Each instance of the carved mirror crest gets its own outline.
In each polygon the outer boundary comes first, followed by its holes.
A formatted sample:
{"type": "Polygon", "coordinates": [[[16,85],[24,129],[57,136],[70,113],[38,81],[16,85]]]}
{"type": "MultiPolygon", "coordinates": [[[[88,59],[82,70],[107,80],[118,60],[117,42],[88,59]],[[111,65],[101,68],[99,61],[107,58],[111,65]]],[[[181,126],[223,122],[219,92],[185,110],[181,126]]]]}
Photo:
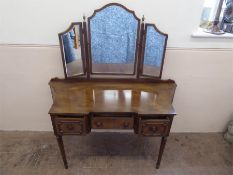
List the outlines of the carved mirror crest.
{"type": "Polygon", "coordinates": [[[66,31],[59,34],[59,38],[60,42],[61,50],[63,58],[63,62],[65,74],[66,77],[71,77],[80,75],[84,75],[85,71],[84,64],[84,56],[83,39],[82,28],[82,24],[81,22],[79,23],[72,23],[71,25],[66,31]]]}
{"type": "Polygon", "coordinates": [[[135,74],[135,69],[137,53],[137,41],[139,33],[140,19],[136,17],[134,12],[129,10],[123,6],[119,4],[108,4],[102,8],[95,11],[93,15],[88,19],[89,31],[90,55],[91,69],[91,73],[96,74],[102,74],[100,73],[109,74],[135,74]]]}
{"type": "Polygon", "coordinates": [[[157,77],[161,78],[163,65],[166,47],[168,35],[164,33],[160,32],[154,24],[146,24],[145,27],[145,33],[143,53],[143,62],[142,75],[146,76],[157,77]]]}

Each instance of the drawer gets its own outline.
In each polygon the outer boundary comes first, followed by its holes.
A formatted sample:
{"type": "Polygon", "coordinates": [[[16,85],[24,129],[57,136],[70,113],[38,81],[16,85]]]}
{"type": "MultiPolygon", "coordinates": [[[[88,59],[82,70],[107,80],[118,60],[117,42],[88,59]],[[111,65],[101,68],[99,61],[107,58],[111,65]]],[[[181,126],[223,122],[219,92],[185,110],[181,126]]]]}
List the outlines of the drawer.
{"type": "Polygon", "coordinates": [[[132,129],[133,127],[133,118],[131,117],[126,117],[118,116],[120,117],[114,116],[115,117],[110,117],[104,116],[106,117],[98,116],[94,116],[93,118],[92,116],[91,124],[93,129],[132,129]]]}
{"type": "Polygon", "coordinates": [[[63,117],[65,118],[56,118],[54,119],[55,125],[56,130],[58,134],[63,135],[82,135],[86,133],[87,132],[86,121],[84,117],[80,118],[67,118],[63,117]]]}
{"type": "Polygon", "coordinates": [[[141,120],[140,125],[140,133],[144,136],[165,136],[169,134],[169,130],[170,122],[168,119],[153,119],[149,120],[141,120]]]}

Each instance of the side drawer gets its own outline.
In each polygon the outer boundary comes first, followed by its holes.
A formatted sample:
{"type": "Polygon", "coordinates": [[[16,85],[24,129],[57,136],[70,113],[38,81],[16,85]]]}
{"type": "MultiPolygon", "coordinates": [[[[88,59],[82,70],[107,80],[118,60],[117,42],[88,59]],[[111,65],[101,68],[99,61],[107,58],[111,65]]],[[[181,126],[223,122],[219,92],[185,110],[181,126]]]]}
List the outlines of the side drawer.
{"type": "Polygon", "coordinates": [[[55,118],[54,121],[55,127],[58,134],[63,135],[83,135],[87,133],[88,132],[87,128],[87,124],[86,117],[75,118],[63,117],[58,117],[60,118],[55,118]]]}
{"type": "Polygon", "coordinates": [[[144,136],[165,136],[169,134],[169,133],[170,120],[168,119],[149,119],[147,120],[141,120],[140,123],[140,134],[142,134],[144,136]]]}
{"type": "Polygon", "coordinates": [[[94,116],[93,118],[92,116],[91,124],[93,129],[132,129],[133,127],[133,117],[116,116],[112,117],[108,116],[110,117],[104,116],[106,117],[100,116],[94,116]]]}

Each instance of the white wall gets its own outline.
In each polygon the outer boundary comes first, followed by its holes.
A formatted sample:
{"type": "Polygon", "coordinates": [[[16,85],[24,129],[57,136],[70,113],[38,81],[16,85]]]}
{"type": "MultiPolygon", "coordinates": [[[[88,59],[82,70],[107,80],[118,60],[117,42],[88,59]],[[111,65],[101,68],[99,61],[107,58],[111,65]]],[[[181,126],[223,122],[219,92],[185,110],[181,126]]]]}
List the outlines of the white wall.
{"type": "Polygon", "coordinates": [[[140,19],[144,13],[147,22],[154,23],[163,31],[169,34],[168,47],[203,48],[233,48],[233,39],[205,39],[191,38],[190,35],[199,25],[204,0],[123,0],[116,0],[114,1],[108,0],[42,0],[0,0],[0,43],[21,44],[58,44],[58,40],[57,33],[58,33],[66,29],[72,21],[82,21],[82,15],[85,13],[87,17],[91,15],[95,9],[99,8],[110,2],[119,2],[126,6],[130,9],[134,10],[140,19]]]}
{"type": "MultiPolygon", "coordinates": [[[[230,119],[232,112],[232,83],[233,49],[229,50],[171,49],[167,49],[163,78],[171,78],[175,79],[178,85],[175,96],[174,103],[176,110],[179,115],[174,119],[173,132],[213,132],[222,131],[230,119]]],[[[51,77],[62,77],[63,73],[62,64],[60,56],[60,52],[58,47],[42,47],[0,46],[0,53],[1,62],[0,67],[0,115],[0,130],[51,130],[51,124],[48,111],[52,103],[52,100],[48,83],[51,77]]]]}
{"type": "MultiPolygon", "coordinates": [[[[0,0],[0,58],[1,62],[0,67],[0,130],[52,130],[49,114],[47,114],[52,102],[48,81],[53,77],[63,77],[62,63],[59,48],[51,45],[58,45],[58,40],[57,33],[66,29],[69,25],[71,21],[81,21],[83,12],[87,17],[91,15],[94,9],[98,8],[110,1],[106,0],[71,0],[67,1],[63,0],[0,0]],[[17,44],[28,44],[26,46],[17,44]],[[34,47],[33,44],[40,44],[34,47]]],[[[174,101],[174,105],[179,115],[174,119],[173,132],[222,132],[233,113],[233,39],[194,39],[190,37],[191,33],[198,26],[202,8],[203,0],[175,0],[171,1],[145,0],[116,0],[129,8],[135,10],[137,15],[140,17],[145,14],[147,22],[155,22],[159,28],[169,34],[168,48],[164,68],[163,78],[170,78],[175,79],[178,85],[174,101]],[[204,48],[224,48],[222,49],[202,49],[204,48]]]]}
{"type": "Polygon", "coordinates": [[[174,122],[173,131],[178,132],[210,132],[223,131],[227,123],[233,114],[233,85],[232,77],[233,69],[233,50],[200,49],[169,49],[167,52],[164,70],[164,74],[163,78],[171,78],[176,80],[178,86],[176,92],[174,100],[174,105],[178,115],[174,122]]]}

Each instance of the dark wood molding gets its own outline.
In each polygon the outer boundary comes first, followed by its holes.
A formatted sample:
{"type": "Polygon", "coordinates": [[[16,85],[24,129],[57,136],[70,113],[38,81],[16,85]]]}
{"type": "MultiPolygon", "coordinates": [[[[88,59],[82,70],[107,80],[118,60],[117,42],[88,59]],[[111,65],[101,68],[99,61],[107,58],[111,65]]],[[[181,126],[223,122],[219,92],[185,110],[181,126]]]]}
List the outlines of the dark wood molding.
{"type": "Polygon", "coordinates": [[[90,67],[89,50],[88,52],[89,48],[88,50],[89,47],[87,33],[87,25],[85,21],[83,23],[83,34],[84,42],[85,50],[85,54],[86,62],[85,60],[86,65],[85,70],[87,77],[88,80],[90,77],[90,70],[89,72],[90,68],[90,67]]]}
{"type": "Polygon", "coordinates": [[[142,21],[140,29],[140,35],[139,50],[138,58],[137,73],[137,79],[139,79],[141,74],[142,74],[142,69],[143,61],[142,63],[143,59],[143,45],[144,41],[145,27],[144,21],[142,21]]]}
{"type": "Polygon", "coordinates": [[[101,11],[106,8],[110,6],[118,6],[124,9],[130,13],[133,14],[134,18],[135,16],[135,20],[136,18],[139,22],[140,20],[141,19],[137,17],[135,11],[129,9],[123,5],[118,3],[111,3],[107,4],[104,6],[98,9],[94,10],[94,12],[88,19],[88,21],[96,15],[96,12],[97,14],[100,10],[101,11]]]}
{"type": "MultiPolygon", "coordinates": [[[[77,77],[73,78],[69,78],[65,79],[67,82],[73,83],[80,82],[111,82],[130,83],[175,83],[175,81],[171,79],[163,80],[158,78],[156,79],[149,78],[141,79],[143,78],[138,79],[116,78],[97,78],[91,79],[93,78],[88,79],[84,78],[77,77]]],[[[59,81],[61,82],[65,80],[61,78],[59,78],[55,77],[50,80],[50,82],[54,82],[55,81],[59,82],[59,81]]]]}

